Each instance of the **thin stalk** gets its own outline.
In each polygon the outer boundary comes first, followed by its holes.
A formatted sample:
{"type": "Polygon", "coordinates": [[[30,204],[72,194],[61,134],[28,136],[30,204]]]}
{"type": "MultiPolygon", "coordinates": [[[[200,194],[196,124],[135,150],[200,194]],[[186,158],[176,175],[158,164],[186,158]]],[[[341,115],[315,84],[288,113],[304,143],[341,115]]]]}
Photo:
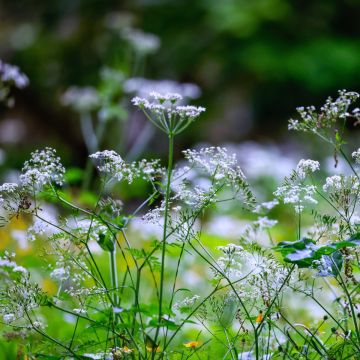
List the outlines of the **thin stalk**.
{"type": "Polygon", "coordinates": [[[170,193],[171,179],[173,163],[174,141],[173,133],[169,133],[169,144],[168,157],[167,180],[165,198],[165,202],[163,234],[161,254],[161,263],[160,278],[159,301],[158,324],[156,329],[155,340],[154,338],[155,344],[158,337],[161,324],[162,314],[163,309],[162,307],[163,303],[164,285],[165,260],[166,248],[167,230],[167,226],[169,211],[170,193]]]}
{"type": "Polygon", "coordinates": [[[77,359],[81,358],[70,348],[62,344],[61,342],[42,331],[37,327],[34,324],[31,318],[26,309],[24,309],[25,311],[25,313],[34,331],[35,331],[44,337],[57,345],[62,348],[65,349],[73,356],[77,359]]]}
{"type": "Polygon", "coordinates": [[[110,271],[112,288],[114,289],[114,299],[113,299],[115,306],[118,306],[119,301],[118,290],[119,289],[118,282],[118,278],[116,268],[116,262],[117,264],[116,255],[116,246],[114,246],[114,250],[110,252],[110,271]]]}

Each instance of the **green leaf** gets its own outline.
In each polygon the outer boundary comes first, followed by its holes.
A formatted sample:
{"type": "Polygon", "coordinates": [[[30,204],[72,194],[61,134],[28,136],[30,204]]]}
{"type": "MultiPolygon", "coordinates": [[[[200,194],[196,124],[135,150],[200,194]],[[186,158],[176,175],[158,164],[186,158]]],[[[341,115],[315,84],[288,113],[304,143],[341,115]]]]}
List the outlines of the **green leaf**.
{"type": "Polygon", "coordinates": [[[343,261],[341,252],[339,250],[346,247],[360,246],[360,233],[358,233],[346,240],[332,243],[321,246],[317,246],[314,240],[306,238],[293,242],[281,242],[273,249],[283,255],[285,262],[296,264],[301,268],[311,268],[309,267],[317,268],[319,265],[314,265],[313,261],[322,259],[326,266],[326,270],[321,268],[317,276],[337,276],[342,267],[343,261]]]}
{"type": "Polygon", "coordinates": [[[236,314],[237,310],[237,302],[235,299],[229,298],[231,299],[228,299],[224,306],[222,313],[219,320],[221,325],[226,329],[227,328],[231,325],[236,314]]]}
{"type": "Polygon", "coordinates": [[[275,250],[281,253],[284,257],[284,261],[296,264],[302,268],[306,268],[311,266],[313,261],[320,258],[322,256],[315,253],[318,248],[314,240],[307,238],[302,239],[294,242],[282,242],[278,244],[275,248],[275,250]]]}

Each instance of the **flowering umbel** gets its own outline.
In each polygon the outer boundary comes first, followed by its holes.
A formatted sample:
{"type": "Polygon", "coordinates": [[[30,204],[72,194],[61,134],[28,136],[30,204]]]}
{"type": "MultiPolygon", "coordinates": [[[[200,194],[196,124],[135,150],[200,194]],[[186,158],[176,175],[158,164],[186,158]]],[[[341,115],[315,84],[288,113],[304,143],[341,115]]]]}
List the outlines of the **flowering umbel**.
{"type": "Polygon", "coordinates": [[[182,95],[175,93],[171,93],[161,94],[157,92],[151,92],[149,95],[149,100],[145,98],[136,97],[131,100],[133,104],[141,109],[149,120],[157,127],[164,132],[168,134],[174,135],[178,134],[187,128],[195,119],[199,117],[201,113],[205,111],[205,107],[199,107],[188,105],[185,106],[177,104],[182,100],[182,95]]]}

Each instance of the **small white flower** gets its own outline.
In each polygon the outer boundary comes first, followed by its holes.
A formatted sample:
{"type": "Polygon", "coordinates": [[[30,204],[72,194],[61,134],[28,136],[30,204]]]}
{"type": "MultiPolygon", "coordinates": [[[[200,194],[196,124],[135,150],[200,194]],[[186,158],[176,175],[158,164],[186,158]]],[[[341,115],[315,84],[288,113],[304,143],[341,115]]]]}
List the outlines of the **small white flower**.
{"type": "Polygon", "coordinates": [[[260,213],[269,211],[275,207],[275,206],[279,204],[279,201],[276,199],[268,202],[264,202],[257,205],[254,210],[255,213],[260,213]]]}
{"type": "Polygon", "coordinates": [[[18,67],[14,65],[8,64],[0,60],[0,79],[1,81],[6,83],[7,82],[14,83],[17,88],[21,89],[25,87],[29,84],[29,80],[27,76],[21,72],[19,68],[18,67]]]}
{"type": "Polygon", "coordinates": [[[352,156],[356,163],[360,164],[360,147],[359,149],[353,152],[352,155],[352,156]]]}
{"type": "Polygon", "coordinates": [[[296,170],[297,174],[299,175],[300,179],[305,179],[306,175],[307,175],[316,171],[320,169],[320,165],[318,161],[301,159],[298,164],[296,170]]]}
{"type": "Polygon", "coordinates": [[[25,268],[21,266],[17,266],[13,268],[13,272],[19,272],[26,275],[27,274],[28,274],[27,268],[26,270],[25,268]]]}
{"type": "Polygon", "coordinates": [[[243,247],[242,246],[230,243],[225,246],[218,246],[217,248],[225,254],[232,254],[236,253],[238,254],[242,252],[243,251],[243,247]]]}
{"type": "Polygon", "coordinates": [[[8,324],[12,322],[16,319],[15,314],[11,313],[3,315],[3,318],[4,322],[8,324]]]}
{"type": "Polygon", "coordinates": [[[65,169],[61,163],[60,157],[57,157],[56,150],[48,147],[43,150],[37,150],[31,154],[30,160],[26,161],[22,170],[23,174],[20,176],[20,180],[23,186],[38,189],[44,186],[44,185],[54,183],[61,186],[64,180],[65,169]]]}
{"type": "Polygon", "coordinates": [[[323,190],[326,192],[337,190],[336,191],[342,190],[341,189],[343,185],[343,177],[339,175],[332,175],[334,176],[328,177],[326,178],[326,182],[323,187],[323,190]]]}
{"type": "Polygon", "coordinates": [[[152,33],[146,33],[141,30],[137,29],[129,28],[125,28],[121,34],[124,39],[132,46],[134,50],[140,53],[145,54],[151,54],[157,51],[161,44],[160,38],[152,33]]]}
{"type": "Polygon", "coordinates": [[[50,277],[54,279],[59,281],[63,281],[67,280],[70,276],[70,275],[67,269],[63,268],[56,268],[50,273],[50,277]]]}
{"type": "Polygon", "coordinates": [[[273,220],[269,219],[266,217],[259,217],[257,221],[254,222],[254,224],[258,226],[261,230],[263,229],[267,229],[272,227],[276,225],[278,222],[277,220],[273,220]]]}
{"type": "Polygon", "coordinates": [[[14,183],[4,183],[4,184],[0,186],[0,193],[11,193],[15,192],[18,188],[18,184],[14,183]]]}
{"type": "Polygon", "coordinates": [[[86,314],[86,310],[82,308],[74,308],[73,311],[74,313],[79,314],[86,314]]]}

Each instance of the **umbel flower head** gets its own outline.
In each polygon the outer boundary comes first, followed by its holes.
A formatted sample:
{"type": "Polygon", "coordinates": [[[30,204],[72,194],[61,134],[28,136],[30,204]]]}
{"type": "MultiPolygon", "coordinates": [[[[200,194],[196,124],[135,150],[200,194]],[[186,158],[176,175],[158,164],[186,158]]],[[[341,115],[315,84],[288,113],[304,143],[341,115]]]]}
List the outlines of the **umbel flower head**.
{"type": "Polygon", "coordinates": [[[206,108],[188,105],[186,106],[178,105],[182,98],[181,94],[173,93],[167,93],[163,94],[156,92],[151,92],[149,95],[149,100],[145,98],[136,97],[131,100],[133,104],[141,109],[149,120],[157,127],[164,132],[170,135],[176,135],[186,129],[189,124],[199,117],[201,113],[205,111],[206,108]]]}

